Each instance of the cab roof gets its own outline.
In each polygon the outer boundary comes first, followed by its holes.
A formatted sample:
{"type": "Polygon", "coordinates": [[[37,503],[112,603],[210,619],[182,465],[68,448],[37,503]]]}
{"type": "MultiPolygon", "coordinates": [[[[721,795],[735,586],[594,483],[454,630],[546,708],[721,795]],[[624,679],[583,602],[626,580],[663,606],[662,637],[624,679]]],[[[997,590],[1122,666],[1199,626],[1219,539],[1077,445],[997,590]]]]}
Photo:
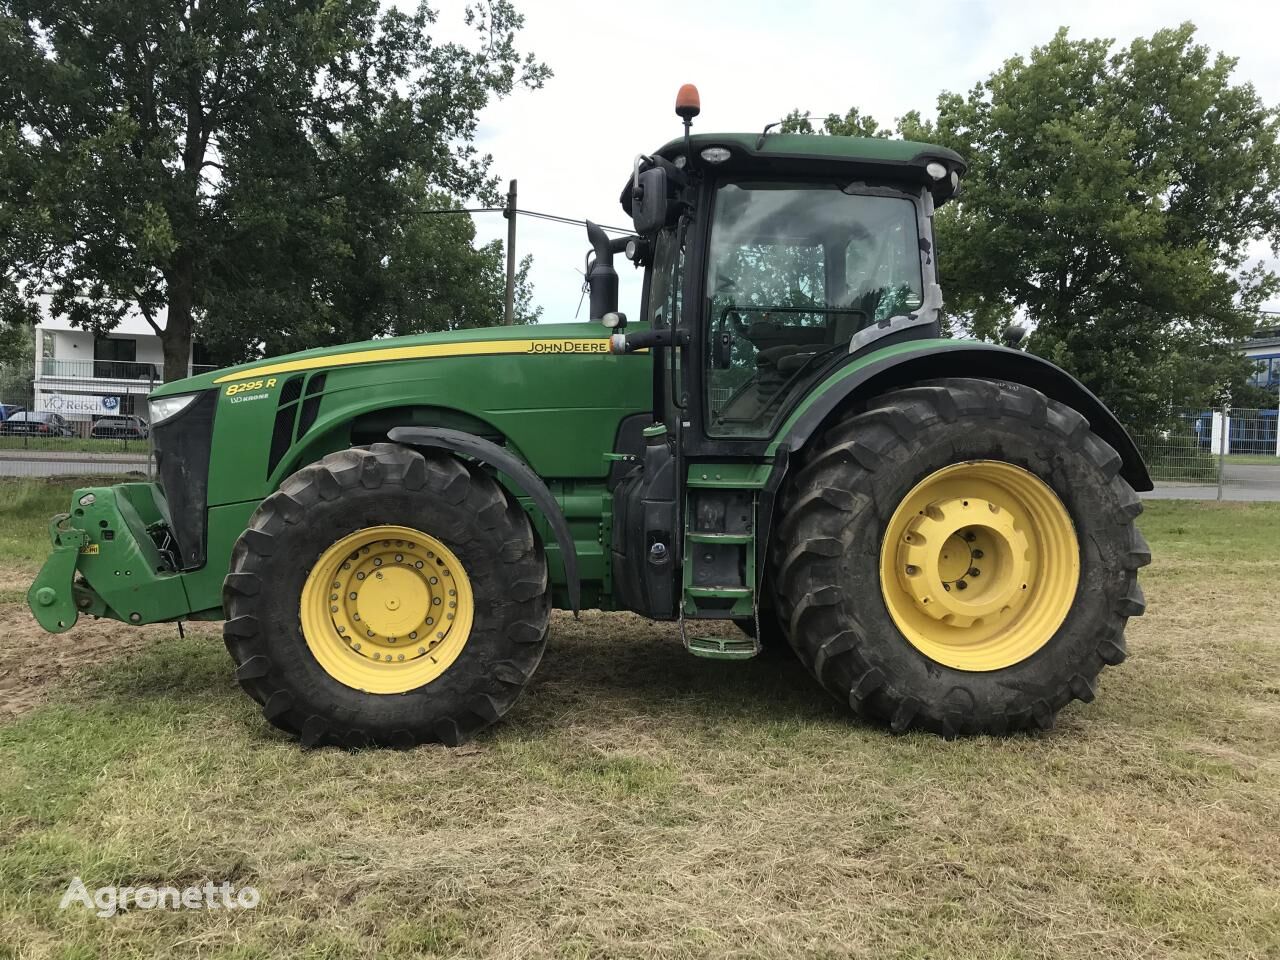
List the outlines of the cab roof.
{"type": "MultiPolygon", "coordinates": [[[[925,169],[930,162],[940,162],[950,171],[962,176],[967,166],[962,157],[948,148],[926,143],[898,139],[806,134],[700,133],[691,137],[694,159],[703,170],[713,166],[697,158],[703,149],[716,146],[726,147],[731,158],[713,167],[718,171],[781,174],[787,173],[848,175],[901,180],[928,185],[934,182],[925,169]]],[[[686,152],[683,137],[668,142],[657,153],[671,162],[686,152]]],[[[951,193],[949,182],[944,193],[951,193]]]]}

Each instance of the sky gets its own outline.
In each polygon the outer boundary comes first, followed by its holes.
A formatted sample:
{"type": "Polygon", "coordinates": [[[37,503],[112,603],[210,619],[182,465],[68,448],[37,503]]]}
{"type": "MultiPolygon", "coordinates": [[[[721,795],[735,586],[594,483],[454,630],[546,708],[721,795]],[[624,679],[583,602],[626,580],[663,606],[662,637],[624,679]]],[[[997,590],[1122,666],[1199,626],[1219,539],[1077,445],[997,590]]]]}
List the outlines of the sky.
{"type": "MultiPolygon", "coordinates": [[[[556,74],[540,91],[519,91],[483,111],[476,146],[492,155],[494,174],[519,180],[519,207],[620,226],[630,224],[617,201],[637,153],[650,152],[682,132],[672,104],[679,85],[692,81],[701,93],[702,113],[694,122],[694,132],[758,130],[797,107],[819,116],[856,106],[887,124],[911,108],[932,117],[939,91],[966,91],[1010,57],[1048,41],[1059,26],[1067,26],[1074,37],[1111,37],[1119,43],[1189,20],[1197,25],[1199,41],[1239,59],[1235,80],[1252,82],[1265,103],[1280,104],[1280,4],[1258,0],[1117,0],[1050,3],[959,0],[926,5],[858,0],[758,2],[751,0],[635,0],[626,4],[599,0],[514,0],[527,20],[518,44],[548,64],[556,74]]],[[[579,307],[586,242],[584,229],[520,218],[516,245],[518,255],[533,254],[534,301],[543,307],[542,322],[572,321],[579,307]]],[[[622,311],[637,317],[640,297],[639,272],[618,256],[622,311]]],[[[461,31],[461,3],[435,0],[443,36],[461,31]]],[[[477,242],[505,237],[505,220],[493,214],[476,216],[477,242]]]]}

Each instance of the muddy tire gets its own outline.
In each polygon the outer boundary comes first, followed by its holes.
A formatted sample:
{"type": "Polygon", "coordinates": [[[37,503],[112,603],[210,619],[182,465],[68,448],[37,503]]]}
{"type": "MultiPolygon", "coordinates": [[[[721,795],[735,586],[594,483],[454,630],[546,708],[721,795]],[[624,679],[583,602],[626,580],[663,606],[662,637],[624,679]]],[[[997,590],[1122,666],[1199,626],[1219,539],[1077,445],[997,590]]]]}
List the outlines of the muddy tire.
{"type": "Polygon", "coordinates": [[[488,473],[451,455],[383,443],[334,453],[292,475],[259,506],[234,548],[230,572],[224,583],[225,638],[240,683],[273,725],[299,738],[304,745],[382,745],[406,748],[431,740],[457,746],[508,711],[530,678],[543,653],[550,607],[546,558],[526,515],[488,473]]]}
{"type": "Polygon", "coordinates": [[[1058,712],[1073,700],[1092,701],[1101,669],[1126,659],[1125,621],[1145,611],[1136,571],[1151,560],[1148,546],[1134,524],[1142,503],[1120,474],[1121,458],[1076,412],[1023,385],[950,378],[887,393],[826,429],[811,446],[785,486],[771,562],[779,605],[793,648],[821,685],[862,717],[889,725],[896,732],[919,728],[947,736],[1050,728],[1058,712]],[[1055,528],[1050,521],[1058,509],[1068,522],[1055,528]],[[989,557],[970,560],[987,541],[989,557]],[[964,610],[996,611],[971,618],[964,610]]]}

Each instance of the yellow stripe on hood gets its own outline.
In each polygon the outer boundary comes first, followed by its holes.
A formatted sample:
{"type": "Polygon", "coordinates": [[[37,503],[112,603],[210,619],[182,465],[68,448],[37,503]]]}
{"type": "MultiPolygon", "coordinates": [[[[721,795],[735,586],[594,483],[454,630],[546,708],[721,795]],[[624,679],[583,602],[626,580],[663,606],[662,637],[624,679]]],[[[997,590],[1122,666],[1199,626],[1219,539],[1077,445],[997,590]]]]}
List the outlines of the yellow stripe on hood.
{"type": "Polygon", "coordinates": [[[241,371],[226,374],[213,381],[218,384],[237,380],[325,368],[372,363],[430,358],[523,354],[549,355],[570,353],[591,354],[610,354],[609,338],[526,339],[455,342],[369,349],[269,363],[241,371]]]}

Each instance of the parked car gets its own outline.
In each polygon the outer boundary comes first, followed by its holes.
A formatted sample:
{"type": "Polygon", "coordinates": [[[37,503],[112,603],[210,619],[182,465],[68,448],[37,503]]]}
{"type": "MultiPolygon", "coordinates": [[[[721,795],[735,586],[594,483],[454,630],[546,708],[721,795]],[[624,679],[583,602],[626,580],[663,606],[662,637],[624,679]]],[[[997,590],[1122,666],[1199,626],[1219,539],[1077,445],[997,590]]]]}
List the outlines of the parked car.
{"type": "Polygon", "coordinates": [[[0,421],[6,420],[17,413],[25,412],[25,407],[14,404],[8,404],[0,403],[0,421]]]}
{"type": "Polygon", "coordinates": [[[29,412],[23,411],[11,415],[0,423],[0,435],[9,435],[51,437],[72,437],[74,432],[66,420],[58,414],[49,412],[29,412]]]}
{"type": "Polygon", "coordinates": [[[134,416],[100,417],[92,426],[90,434],[91,438],[100,439],[146,439],[149,435],[149,423],[140,417],[134,416]]]}

